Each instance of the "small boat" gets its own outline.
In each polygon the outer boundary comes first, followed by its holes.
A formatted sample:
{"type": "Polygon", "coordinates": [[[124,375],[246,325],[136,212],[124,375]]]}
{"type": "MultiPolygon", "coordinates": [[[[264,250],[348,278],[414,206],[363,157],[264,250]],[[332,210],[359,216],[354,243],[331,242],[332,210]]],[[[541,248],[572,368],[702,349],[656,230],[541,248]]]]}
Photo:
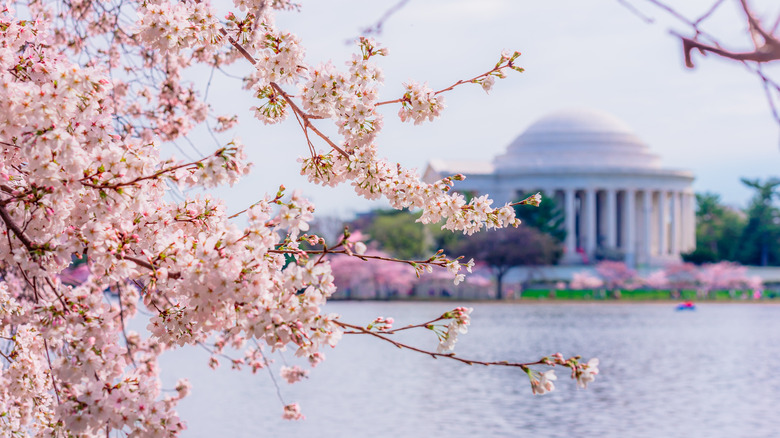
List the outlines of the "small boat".
{"type": "Polygon", "coordinates": [[[681,303],[676,306],[676,310],[681,311],[687,310],[691,310],[691,311],[696,309],[696,307],[694,303],[690,301],[686,301],[686,302],[681,303]]]}

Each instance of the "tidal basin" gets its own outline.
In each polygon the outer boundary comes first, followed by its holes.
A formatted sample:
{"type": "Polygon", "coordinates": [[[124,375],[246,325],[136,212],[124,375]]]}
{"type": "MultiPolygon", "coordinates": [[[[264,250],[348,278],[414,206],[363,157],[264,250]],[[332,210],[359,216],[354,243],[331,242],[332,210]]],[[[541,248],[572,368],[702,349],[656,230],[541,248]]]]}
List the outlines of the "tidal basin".
{"type": "MultiPolygon", "coordinates": [[[[600,358],[600,373],[587,390],[578,389],[563,368],[556,368],[558,376],[554,393],[534,397],[526,375],[518,369],[465,365],[442,359],[437,360],[361,335],[346,335],[335,349],[326,350],[327,359],[311,371],[310,378],[291,386],[277,376],[283,359],[277,354],[269,355],[285,402],[299,402],[306,419],[295,423],[281,420],[282,407],[267,371],[235,371],[223,364],[216,372],[208,368],[208,352],[191,348],[164,355],[161,364],[165,388],[172,388],[178,376],[190,378],[193,394],[181,402],[179,412],[189,425],[185,437],[441,437],[777,437],[780,430],[780,377],[777,364],[780,341],[780,303],[700,303],[695,311],[675,312],[675,303],[479,303],[466,304],[474,308],[469,333],[460,337],[455,350],[460,357],[481,360],[531,361],[556,352],[600,358]]],[[[445,302],[339,302],[326,305],[326,311],[340,313],[344,321],[365,325],[377,316],[394,317],[397,326],[427,321],[460,304],[445,302]]],[[[437,337],[426,329],[397,339],[434,351],[437,337]]],[[[292,364],[295,358],[290,350],[283,357],[292,364]]]]}

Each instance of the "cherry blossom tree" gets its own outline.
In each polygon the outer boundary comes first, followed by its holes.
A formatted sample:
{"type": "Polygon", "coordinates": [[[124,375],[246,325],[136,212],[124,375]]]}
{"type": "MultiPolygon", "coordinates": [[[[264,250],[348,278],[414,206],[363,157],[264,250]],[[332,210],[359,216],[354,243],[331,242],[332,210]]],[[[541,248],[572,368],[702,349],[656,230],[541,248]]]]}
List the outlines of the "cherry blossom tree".
{"type": "Polygon", "coordinates": [[[680,297],[683,290],[697,289],[700,275],[698,267],[692,263],[673,263],[666,266],[661,272],[664,281],[659,281],[654,285],[659,289],[670,289],[672,292],[672,296],[680,297]]]}
{"type": "Polygon", "coordinates": [[[747,268],[732,262],[720,262],[702,266],[698,276],[699,294],[703,297],[711,297],[714,292],[720,290],[726,290],[731,293],[737,290],[748,290],[752,292],[759,292],[763,289],[761,277],[747,277],[747,268]]]}
{"type": "Polygon", "coordinates": [[[641,285],[641,281],[638,276],[635,270],[627,266],[626,263],[617,261],[602,261],[597,264],[595,268],[598,274],[604,283],[605,290],[612,291],[614,296],[619,297],[621,289],[627,289],[632,290],[637,288],[641,285]]]}
{"type": "MultiPolygon", "coordinates": [[[[518,52],[501,53],[487,71],[437,91],[418,81],[407,82],[403,96],[381,102],[377,97],[383,74],[373,61],[388,52],[367,38],[358,39],[353,57],[343,69],[330,62],[307,64],[299,37],[275,26],[275,11],[299,7],[287,0],[238,0],[223,20],[209,1],[87,1],[61,3],[40,1],[0,6],[0,232],[0,436],[178,436],[186,425],[176,412],[176,404],[189,393],[189,383],[180,380],[173,395],[160,392],[158,357],[166,350],[198,345],[211,351],[210,366],[228,363],[233,367],[266,368],[274,351],[289,349],[312,367],[324,359],[321,348],[336,345],[344,332],[364,334],[408,350],[464,363],[516,367],[526,373],[535,394],[553,390],[554,370],[538,371],[539,366],[564,366],[582,388],[598,373],[597,362],[557,354],[523,363],[463,359],[452,352],[456,338],[468,329],[470,309],[459,307],[420,324],[393,329],[391,319],[380,318],[366,325],[349,323],[321,310],[336,288],[329,259],[338,254],[372,263],[404,263],[419,275],[444,268],[459,282],[472,264],[439,252],[424,260],[406,261],[365,253],[365,245],[345,234],[330,247],[318,236],[308,233],[315,207],[299,192],[274,187],[232,215],[219,198],[188,191],[233,184],[250,171],[243,142],[232,138],[198,159],[182,160],[162,154],[160,145],[184,139],[199,126],[211,132],[226,132],[238,122],[234,114],[213,114],[208,103],[184,77],[189,70],[203,65],[215,71],[235,62],[255,67],[243,84],[256,99],[255,117],[265,125],[289,120],[301,127],[301,172],[315,185],[352,185],[357,196],[387,200],[392,207],[419,209],[421,223],[440,223],[446,229],[467,234],[518,224],[512,205],[494,206],[487,195],[468,200],[450,189],[463,177],[457,174],[427,185],[413,170],[381,158],[378,147],[384,108],[392,108],[402,120],[419,124],[436,120],[445,108],[444,93],[460,85],[475,84],[486,90],[517,67],[518,52]],[[439,341],[436,352],[393,340],[393,332],[414,329],[433,330],[439,341]],[[62,275],[74,258],[83,261],[88,273],[74,281],[62,275]],[[127,320],[149,316],[146,335],[128,330],[127,320]],[[326,123],[333,123],[338,134],[325,135],[326,123]]],[[[306,372],[298,365],[281,369],[284,380],[297,382],[306,372]]],[[[283,403],[283,418],[300,419],[304,412],[297,403],[283,403]]],[[[539,203],[530,197],[519,204],[539,203]]]]}

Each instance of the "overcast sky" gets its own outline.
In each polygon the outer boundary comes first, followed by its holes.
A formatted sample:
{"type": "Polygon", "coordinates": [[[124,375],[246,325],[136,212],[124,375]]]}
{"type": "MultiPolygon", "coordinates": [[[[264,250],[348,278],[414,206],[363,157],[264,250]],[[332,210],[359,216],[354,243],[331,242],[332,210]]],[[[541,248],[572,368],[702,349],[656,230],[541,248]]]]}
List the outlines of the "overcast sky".
{"type": "MultiPolygon", "coordinates": [[[[573,107],[589,107],[609,112],[629,125],[662,159],[664,167],[692,170],[696,176],[694,190],[718,192],[729,205],[744,206],[751,193],[740,184],[739,177],[764,178],[780,174],[780,130],[772,118],[760,82],[740,65],[719,60],[715,56],[696,57],[697,69],[684,69],[679,40],[667,33],[676,22],[639,0],[633,2],[658,21],[648,25],[615,0],[524,1],[516,0],[412,0],[386,22],[378,41],[389,49],[391,55],[379,61],[387,76],[380,98],[400,98],[404,80],[427,81],[433,89],[441,89],[460,79],[468,79],[493,67],[503,49],[523,52],[519,64],[527,70],[497,82],[489,96],[476,85],[464,85],[446,95],[447,107],[441,120],[419,126],[399,123],[395,108],[385,107],[385,128],[378,141],[381,152],[390,159],[422,170],[431,158],[489,161],[535,120],[555,110],[573,107]]],[[[306,144],[294,119],[277,126],[266,126],[251,117],[248,108],[254,103],[235,81],[216,79],[210,91],[215,109],[239,111],[242,123],[234,133],[244,139],[255,167],[251,175],[237,187],[218,191],[228,201],[229,211],[238,210],[282,183],[289,188],[298,188],[316,202],[318,214],[346,216],[384,205],[359,199],[347,188],[335,190],[315,187],[299,176],[296,158],[307,153],[306,144]]],[[[344,42],[375,21],[398,1],[304,1],[301,13],[280,13],[277,23],[302,37],[309,62],[331,61],[341,67],[354,49],[344,42]]],[[[744,24],[730,4],[708,29],[741,48],[744,24]]],[[[706,10],[710,2],[686,0],[687,11],[706,10]]],[[[765,1],[759,8],[777,8],[776,1],[765,1]]],[[[326,120],[319,123],[333,133],[326,120]]]]}

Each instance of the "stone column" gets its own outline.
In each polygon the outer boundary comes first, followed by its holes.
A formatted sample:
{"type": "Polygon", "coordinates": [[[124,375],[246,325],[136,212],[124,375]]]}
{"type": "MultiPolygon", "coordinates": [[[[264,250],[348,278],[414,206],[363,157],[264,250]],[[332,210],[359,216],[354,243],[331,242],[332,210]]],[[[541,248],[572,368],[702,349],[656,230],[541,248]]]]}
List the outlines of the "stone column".
{"type": "Polygon", "coordinates": [[[576,257],[576,234],[575,225],[576,221],[575,200],[575,192],[573,188],[568,188],[564,190],[565,218],[566,235],[565,244],[565,251],[568,258],[576,257]]]}
{"type": "Polygon", "coordinates": [[[652,217],[652,191],[648,190],[643,190],[643,225],[644,229],[642,230],[643,242],[643,263],[649,264],[651,260],[652,242],[652,227],[651,223],[652,217]]]}
{"type": "Polygon", "coordinates": [[[666,211],[667,204],[666,191],[662,190],[658,192],[658,225],[659,229],[658,238],[658,252],[660,256],[664,256],[668,254],[667,243],[666,211]]]}
{"type": "Polygon", "coordinates": [[[679,192],[672,191],[670,192],[671,202],[670,219],[671,217],[670,242],[670,254],[677,256],[680,252],[679,240],[680,234],[680,223],[679,219],[680,213],[680,205],[679,192]]]}
{"type": "Polygon", "coordinates": [[[616,190],[610,187],[606,192],[606,219],[607,223],[606,244],[609,248],[616,248],[617,244],[616,242],[617,236],[616,221],[617,217],[616,206],[616,190]]]}
{"type": "Polygon", "coordinates": [[[597,242],[596,205],[596,190],[592,188],[588,188],[586,191],[586,198],[585,202],[586,220],[585,251],[588,257],[592,257],[595,251],[597,242]]]}
{"type": "Polygon", "coordinates": [[[695,195],[692,193],[686,193],[685,195],[687,200],[688,200],[686,208],[684,210],[686,219],[689,225],[686,232],[687,252],[695,251],[696,247],[696,208],[697,208],[695,195]]]}
{"type": "Polygon", "coordinates": [[[634,267],[636,264],[635,255],[636,257],[636,210],[635,201],[636,193],[635,189],[626,189],[625,194],[625,212],[624,216],[625,220],[625,236],[626,240],[625,249],[625,262],[630,267],[634,267]]]}

